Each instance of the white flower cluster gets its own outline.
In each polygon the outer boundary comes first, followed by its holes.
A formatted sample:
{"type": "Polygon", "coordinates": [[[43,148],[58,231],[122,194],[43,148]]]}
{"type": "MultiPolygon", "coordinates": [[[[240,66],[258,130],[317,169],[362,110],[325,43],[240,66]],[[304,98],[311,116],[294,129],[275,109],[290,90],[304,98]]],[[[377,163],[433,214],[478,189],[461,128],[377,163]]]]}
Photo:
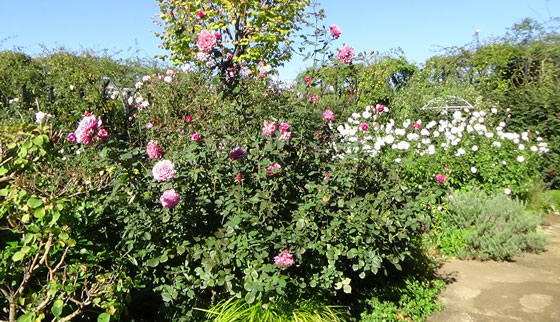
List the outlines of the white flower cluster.
{"type": "MultiPolygon", "coordinates": [[[[531,139],[529,131],[518,133],[505,132],[506,123],[502,122],[494,129],[489,128],[486,124],[486,111],[471,111],[467,109],[463,111],[455,111],[452,115],[452,119],[431,120],[424,125],[421,119],[413,123],[410,119],[405,120],[402,124],[398,124],[394,119],[390,119],[384,124],[380,123],[381,115],[374,107],[366,106],[363,113],[353,113],[346,123],[339,125],[337,129],[342,138],[341,142],[343,146],[347,143],[359,142],[363,150],[373,156],[377,155],[386,146],[394,150],[413,151],[421,156],[435,154],[438,147],[452,152],[457,158],[466,154],[468,149],[474,152],[479,150],[479,145],[466,146],[468,141],[474,142],[480,139],[484,141],[491,141],[491,147],[500,148],[505,141],[510,141],[517,145],[517,151],[524,151],[526,145],[530,146],[529,150],[540,155],[549,151],[547,144],[541,137],[537,137],[534,143],[531,139]],[[359,126],[363,123],[369,124],[369,131],[362,131],[359,126]]],[[[344,154],[352,153],[352,148],[347,147],[342,149],[344,154]]],[[[520,155],[516,160],[523,163],[526,158],[520,155]]],[[[353,151],[357,151],[360,147],[354,147],[353,151]]],[[[339,151],[340,147],[335,147],[335,151],[339,151]]],[[[338,157],[344,157],[341,153],[338,157]]]]}

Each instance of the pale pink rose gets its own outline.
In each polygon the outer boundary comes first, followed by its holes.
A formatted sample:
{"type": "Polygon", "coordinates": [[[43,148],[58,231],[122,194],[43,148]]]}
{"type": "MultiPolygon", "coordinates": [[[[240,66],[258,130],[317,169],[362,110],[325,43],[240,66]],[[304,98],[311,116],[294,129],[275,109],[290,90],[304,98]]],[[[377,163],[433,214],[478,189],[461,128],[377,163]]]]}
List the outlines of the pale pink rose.
{"type": "Polygon", "coordinates": [[[323,119],[327,122],[331,122],[335,120],[335,116],[333,112],[329,109],[325,109],[322,115],[323,119]]]}
{"type": "Polygon", "coordinates": [[[447,177],[441,174],[437,174],[436,176],[436,180],[440,182],[444,182],[447,178],[447,177]]]}
{"type": "Polygon", "coordinates": [[[238,147],[229,152],[229,155],[232,160],[239,160],[247,156],[247,152],[243,149],[238,147]]]}
{"type": "Polygon", "coordinates": [[[291,266],[295,263],[294,262],[293,256],[288,249],[286,249],[278,254],[278,255],[274,257],[274,261],[275,265],[281,268],[286,268],[291,266]]]}
{"type": "Polygon", "coordinates": [[[277,163],[269,165],[266,169],[267,173],[267,176],[275,176],[280,173],[281,169],[281,166],[277,163]]]}
{"type": "Polygon", "coordinates": [[[331,25],[329,28],[331,33],[334,38],[339,38],[341,34],[341,31],[338,25],[331,25]]]}
{"type": "Polygon", "coordinates": [[[366,123],[361,123],[360,127],[362,131],[367,131],[369,129],[369,125],[366,123]]]}
{"type": "Polygon", "coordinates": [[[151,129],[153,126],[154,125],[150,122],[147,122],[149,123],[145,123],[147,124],[145,125],[147,129],[151,129]]]}
{"type": "Polygon", "coordinates": [[[276,123],[273,121],[268,121],[270,122],[265,122],[263,129],[262,127],[262,132],[265,137],[269,137],[273,135],[277,128],[276,123]]]}
{"type": "Polygon", "coordinates": [[[166,76],[162,79],[167,83],[171,83],[173,79],[172,76],[166,76]]]}
{"type": "Polygon", "coordinates": [[[199,134],[196,132],[194,132],[191,136],[190,140],[195,142],[199,140],[200,138],[199,134]]]}
{"type": "Polygon", "coordinates": [[[175,207],[178,203],[180,199],[180,198],[177,192],[173,189],[167,189],[160,197],[160,201],[163,207],[171,209],[175,207]]]}
{"type": "Polygon", "coordinates": [[[205,53],[209,53],[216,45],[216,39],[215,34],[208,30],[202,30],[197,36],[197,45],[199,49],[205,53]]]}
{"type": "Polygon", "coordinates": [[[174,168],[174,164],[171,161],[167,160],[161,160],[155,164],[152,170],[153,178],[159,182],[174,178],[176,174],[176,172],[174,168]]]}
{"type": "Polygon", "coordinates": [[[66,138],[68,140],[66,141],[72,142],[76,142],[76,137],[74,133],[69,133],[66,138]]]}
{"type": "Polygon", "coordinates": [[[338,57],[339,61],[345,64],[349,64],[351,63],[353,59],[355,54],[354,50],[351,46],[347,46],[347,45],[338,50],[338,57]]]}
{"type": "Polygon", "coordinates": [[[159,146],[157,141],[151,141],[147,144],[146,149],[146,151],[150,159],[158,159],[162,157],[162,152],[159,146]]]}
{"type": "Polygon", "coordinates": [[[280,129],[282,133],[289,131],[290,127],[291,126],[287,123],[281,123],[279,126],[280,129]]]}

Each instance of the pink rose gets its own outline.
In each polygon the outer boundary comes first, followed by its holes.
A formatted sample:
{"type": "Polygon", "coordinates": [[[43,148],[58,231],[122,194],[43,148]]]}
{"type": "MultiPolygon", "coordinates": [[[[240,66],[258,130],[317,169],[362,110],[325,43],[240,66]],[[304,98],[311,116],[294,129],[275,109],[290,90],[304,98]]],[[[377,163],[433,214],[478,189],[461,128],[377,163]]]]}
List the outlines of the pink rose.
{"type": "Polygon", "coordinates": [[[377,111],[380,113],[384,111],[385,107],[382,105],[377,105],[377,111]]]}
{"type": "Polygon", "coordinates": [[[147,124],[145,125],[147,129],[151,129],[153,126],[154,125],[150,122],[147,122],[149,123],[145,123],[147,124]]]}
{"type": "Polygon", "coordinates": [[[288,141],[291,137],[291,132],[287,131],[282,133],[279,139],[281,141],[288,141]]]}
{"type": "Polygon", "coordinates": [[[280,173],[281,169],[281,166],[277,163],[270,165],[266,168],[267,174],[267,176],[275,176],[280,173]]]}
{"type": "Polygon", "coordinates": [[[147,144],[146,151],[150,159],[158,159],[162,157],[162,153],[161,149],[160,149],[157,141],[151,141],[147,144]]]}
{"type": "Polygon", "coordinates": [[[174,168],[174,164],[171,161],[167,160],[161,160],[155,164],[152,170],[153,178],[159,182],[174,178],[176,174],[176,172],[174,168]]]}
{"type": "Polygon", "coordinates": [[[418,129],[422,126],[418,123],[414,123],[413,126],[415,129],[418,129]]]}
{"type": "Polygon", "coordinates": [[[193,119],[192,118],[191,116],[186,116],[185,120],[187,123],[191,123],[193,119]]]}
{"type": "Polygon", "coordinates": [[[316,101],[318,99],[318,95],[314,94],[312,96],[311,94],[310,100],[312,101],[316,101]]]}
{"type": "Polygon", "coordinates": [[[71,142],[75,142],[76,141],[76,137],[74,133],[69,133],[66,138],[67,140],[67,141],[71,142]]]}
{"type": "Polygon", "coordinates": [[[329,28],[331,33],[334,38],[339,38],[340,34],[341,36],[341,31],[338,25],[330,25],[329,28]]]}
{"type": "Polygon", "coordinates": [[[195,142],[198,141],[200,137],[198,133],[196,132],[194,132],[191,136],[190,140],[195,142]]]}
{"type": "Polygon", "coordinates": [[[360,127],[362,131],[367,131],[369,128],[368,124],[366,123],[361,123],[360,127]]]}
{"type": "Polygon", "coordinates": [[[440,182],[444,182],[445,181],[447,177],[443,175],[439,174],[436,175],[436,180],[440,182]]]}
{"type": "Polygon", "coordinates": [[[335,116],[333,112],[329,109],[325,109],[322,115],[323,119],[327,122],[331,122],[335,120],[335,116]]]}
{"type": "Polygon", "coordinates": [[[217,40],[220,40],[222,36],[221,35],[221,34],[217,32],[215,33],[214,34],[214,35],[217,40]]]}
{"type": "Polygon", "coordinates": [[[306,83],[310,83],[311,82],[311,78],[310,77],[306,77],[305,80],[306,83]]]}
{"type": "Polygon", "coordinates": [[[329,176],[331,176],[329,172],[326,172],[324,175],[324,177],[327,179],[331,177],[329,176]]]}
{"type": "Polygon", "coordinates": [[[240,173],[239,172],[236,176],[236,181],[239,182],[243,180],[242,174],[240,173]]]}
{"type": "Polygon", "coordinates": [[[244,149],[238,147],[229,152],[229,155],[232,160],[239,160],[245,157],[246,157],[247,153],[244,149]]]}
{"type": "Polygon", "coordinates": [[[204,18],[205,14],[206,15],[204,11],[200,11],[198,12],[198,16],[200,19],[204,18]]]}
{"type": "Polygon", "coordinates": [[[277,128],[276,124],[274,121],[270,121],[270,122],[265,123],[263,129],[262,127],[262,132],[265,137],[269,137],[273,135],[277,128]]]}
{"type": "Polygon", "coordinates": [[[79,123],[77,128],[74,133],[77,143],[81,143],[90,146],[93,144],[93,139],[97,133],[97,129],[102,124],[101,120],[96,119],[95,115],[91,114],[87,111],[83,114],[85,115],[79,123]]]}
{"type": "Polygon", "coordinates": [[[216,38],[214,34],[211,31],[207,30],[202,30],[197,36],[197,47],[202,51],[205,53],[209,53],[216,45],[216,38]]]}
{"type": "Polygon", "coordinates": [[[286,123],[281,123],[279,126],[280,129],[282,133],[286,132],[290,129],[290,125],[286,123]]]}
{"type": "Polygon", "coordinates": [[[178,203],[180,199],[180,198],[177,192],[173,189],[167,189],[160,197],[160,201],[163,207],[171,209],[175,207],[178,203]]]}
{"type": "Polygon", "coordinates": [[[108,135],[108,132],[104,129],[100,129],[97,133],[97,135],[100,141],[102,141],[106,139],[108,135]]]}
{"type": "Polygon", "coordinates": [[[278,254],[278,255],[274,257],[274,261],[275,265],[281,268],[286,268],[291,266],[294,264],[293,253],[292,255],[288,249],[286,249],[278,254]]]}
{"type": "Polygon", "coordinates": [[[339,61],[345,64],[349,64],[352,62],[355,53],[353,48],[351,46],[347,46],[347,45],[338,50],[338,57],[339,61]]]}

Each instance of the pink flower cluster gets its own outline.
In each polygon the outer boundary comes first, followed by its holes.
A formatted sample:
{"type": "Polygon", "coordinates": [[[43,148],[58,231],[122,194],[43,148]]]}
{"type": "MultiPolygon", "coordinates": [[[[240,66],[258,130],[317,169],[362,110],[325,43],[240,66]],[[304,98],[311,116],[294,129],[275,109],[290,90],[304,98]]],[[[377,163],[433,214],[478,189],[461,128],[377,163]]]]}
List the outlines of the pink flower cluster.
{"type": "Polygon", "coordinates": [[[197,46],[201,51],[205,53],[209,53],[216,45],[216,38],[213,32],[212,32],[208,30],[202,30],[197,36],[197,46]]]}
{"type": "Polygon", "coordinates": [[[77,129],[72,133],[67,136],[67,140],[71,142],[75,142],[92,146],[94,138],[97,138],[100,142],[107,138],[108,134],[106,130],[101,128],[102,122],[99,118],[98,120],[95,115],[87,112],[83,115],[85,115],[79,123],[77,129]]]}
{"type": "Polygon", "coordinates": [[[268,176],[275,176],[279,174],[280,173],[282,166],[277,163],[269,165],[266,169],[267,175],[268,176]]]}
{"type": "Polygon", "coordinates": [[[279,140],[284,141],[286,141],[290,139],[291,137],[291,132],[289,131],[290,127],[291,126],[287,123],[281,123],[279,127],[281,131],[281,136],[279,139],[279,140]]]}
{"type": "Polygon", "coordinates": [[[292,255],[288,249],[286,249],[278,254],[278,255],[274,257],[274,261],[275,265],[281,268],[287,268],[293,265],[294,264],[293,253],[292,255]]]}
{"type": "Polygon", "coordinates": [[[177,192],[173,189],[167,189],[160,197],[160,201],[163,207],[171,209],[175,207],[178,203],[180,199],[180,198],[177,192]]]}
{"type": "Polygon", "coordinates": [[[331,33],[334,38],[339,38],[341,34],[341,31],[338,25],[335,25],[337,24],[329,26],[329,28],[331,33]]]}
{"type": "Polygon", "coordinates": [[[146,151],[150,159],[158,159],[162,157],[162,152],[159,146],[157,141],[151,141],[147,144],[146,151]]]}
{"type": "Polygon", "coordinates": [[[353,59],[355,54],[354,49],[350,46],[347,45],[338,50],[338,57],[339,61],[345,64],[349,64],[351,63],[353,59]]]}
{"type": "Polygon", "coordinates": [[[275,122],[273,121],[268,121],[270,122],[265,122],[263,128],[262,127],[262,132],[265,137],[269,137],[273,135],[277,128],[277,126],[275,122]]]}
{"type": "Polygon", "coordinates": [[[331,122],[335,120],[335,116],[332,110],[328,109],[325,109],[322,115],[323,119],[328,123],[329,122],[331,122]]]}
{"type": "Polygon", "coordinates": [[[176,172],[174,168],[174,164],[171,161],[167,160],[161,160],[155,164],[152,170],[153,178],[159,182],[174,178],[176,174],[176,172]]]}

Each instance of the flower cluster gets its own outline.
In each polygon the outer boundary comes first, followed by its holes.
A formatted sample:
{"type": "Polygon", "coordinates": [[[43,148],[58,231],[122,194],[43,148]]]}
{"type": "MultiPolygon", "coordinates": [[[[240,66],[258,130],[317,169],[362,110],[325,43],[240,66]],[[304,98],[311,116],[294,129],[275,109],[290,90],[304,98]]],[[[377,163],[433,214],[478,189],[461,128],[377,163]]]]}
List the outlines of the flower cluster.
{"type": "Polygon", "coordinates": [[[93,114],[88,113],[90,112],[85,112],[84,116],[79,123],[75,131],[67,136],[67,140],[71,142],[75,142],[89,146],[93,145],[94,139],[102,141],[108,137],[108,133],[105,129],[101,128],[102,124],[101,118],[100,120],[93,114]]]}
{"type": "Polygon", "coordinates": [[[281,252],[276,256],[274,257],[274,261],[275,265],[281,268],[287,268],[293,265],[294,263],[293,254],[291,254],[289,250],[285,248],[285,250],[281,252]]]}

